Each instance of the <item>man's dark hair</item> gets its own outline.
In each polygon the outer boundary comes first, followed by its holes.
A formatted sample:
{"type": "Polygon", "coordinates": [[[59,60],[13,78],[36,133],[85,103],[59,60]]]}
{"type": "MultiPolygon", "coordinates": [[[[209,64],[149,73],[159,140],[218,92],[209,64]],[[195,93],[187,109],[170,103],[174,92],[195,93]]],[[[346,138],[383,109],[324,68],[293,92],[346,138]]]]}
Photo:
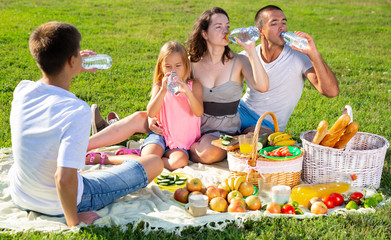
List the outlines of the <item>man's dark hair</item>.
{"type": "Polygon", "coordinates": [[[278,10],[282,11],[282,9],[277,6],[273,5],[268,5],[262,8],[256,13],[255,18],[255,26],[262,29],[263,27],[264,22],[263,21],[263,13],[267,11],[278,10]]]}
{"type": "Polygon", "coordinates": [[[38,64],[42,71],[49,75],[56,75],[60,73],[68,59],[72,56],[77,56],[80,49],[81,34],[79,32],[74,26],[68,23],[52,21],[41,25],[30,35],[29,44],[30,51],[33,57],[38,64]]]}

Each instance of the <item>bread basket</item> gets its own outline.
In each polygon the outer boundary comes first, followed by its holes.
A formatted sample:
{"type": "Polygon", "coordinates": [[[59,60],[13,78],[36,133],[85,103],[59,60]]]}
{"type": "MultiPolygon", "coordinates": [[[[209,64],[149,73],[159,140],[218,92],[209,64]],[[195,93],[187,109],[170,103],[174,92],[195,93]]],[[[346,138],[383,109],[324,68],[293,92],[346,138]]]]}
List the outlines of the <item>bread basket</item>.
{"type": "Polygon", "coordinates": [[[303,132],[300,137],[302,142],[305,153],[303,164],[303,182],[312,183],[318,179],[324,177],[329,177],[337,172],[353,174],[357,175],[357,180],[353,181],[352,185],[358,187],[375,186],[377,189],[380,185],[381,178],[386,152],[389,146],[389,142],[385,138],[371,133],[359,132],[353,137],[343,149],[336,149],[312,143],[312,140],[317,131],[314,130],[303,132]]]}

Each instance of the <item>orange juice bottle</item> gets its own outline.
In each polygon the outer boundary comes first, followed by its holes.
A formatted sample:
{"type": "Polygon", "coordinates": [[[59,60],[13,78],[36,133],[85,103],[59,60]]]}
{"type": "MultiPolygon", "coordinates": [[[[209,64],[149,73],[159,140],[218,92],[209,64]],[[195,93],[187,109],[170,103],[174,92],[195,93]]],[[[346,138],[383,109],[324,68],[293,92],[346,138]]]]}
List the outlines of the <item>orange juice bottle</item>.
{"type": "Polygon", "coordinates": [[[297,201],[301,205],[307,207],[309,202],[311,198],[316,197],[320,197],[328,195],[332,193],[342,193],[347,192],[350,188],[350,183],[356,179],[356,175],[344,174],[339,173],[329,177],[318,180],[315,184],[302,184],[297,186],[292,189],[292,192],[290,197],[292,201],[297,201]]]}

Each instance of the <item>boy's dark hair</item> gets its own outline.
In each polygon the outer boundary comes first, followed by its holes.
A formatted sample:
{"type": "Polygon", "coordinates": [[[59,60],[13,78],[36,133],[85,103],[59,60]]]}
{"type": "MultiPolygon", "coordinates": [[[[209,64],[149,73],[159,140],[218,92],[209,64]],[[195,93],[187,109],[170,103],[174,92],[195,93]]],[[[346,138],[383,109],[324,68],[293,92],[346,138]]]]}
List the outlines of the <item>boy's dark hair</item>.
{"type": "Polygon", "coordinates": [[[273,5],[268,5],[262,8],[256,13],[255,18],[255,26],[262,29],[263,27],[263,15],[262,17],[263,12],[267,11],[278,10],[282,11],[282,9],[277,6],[273,5]]]}
{"type": "Polygon", "coordinates": [[[74,26],[68,23],[52,21],[41,25],[30,35],[29,44],[30,51],[33,57],[38,64],[42,71],[49,75],[56,75],[60,73],[68,59],[72,56],[77,56],[80,49],[81,34],[79,32],[74,26]]]}

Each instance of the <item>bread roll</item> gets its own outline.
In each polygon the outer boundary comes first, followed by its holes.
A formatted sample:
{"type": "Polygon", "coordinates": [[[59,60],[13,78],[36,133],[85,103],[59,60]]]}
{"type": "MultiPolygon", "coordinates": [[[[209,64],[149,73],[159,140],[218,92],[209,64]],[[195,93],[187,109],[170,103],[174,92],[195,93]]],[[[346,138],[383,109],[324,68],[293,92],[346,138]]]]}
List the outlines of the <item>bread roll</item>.
{"type": "Polygon", "coordinates": [[[333,146],[337,143],[344,132],[347,125],[349,124],[350,120],[350,116],[346,114],[343,114],[334,124],[330,129],[326,135],[320,143],[320,145],[321,145],[329,147],[335,147],[333,146]]]}
{"type": "Polygon", "coordinates": [[[340,149],[344,147],[350,140],[358,131],[358,123],[354,122],[351,122],[346,128],[343,134],[340,138],[338,142],[334,145],[334,148],[340,149]]]}
{"type": "Polygon", "coordinates": [[[338,118],[338,119],[330,129],[328,133],[331,134],[338,132],[345,129],[348,124],[349,124],[351,119],[349,115],[347,114],[343,114],[342,116],[338,118]]]}
{"type": "Polygon", "coordinates": [[[328,128],[328,122],[324,120],[322,120],[319,124],[317,128],[317,131],[312,141],[312,143],[317,144],[319,144],[323,139],[326,136],[328,128]]]}
{"type": "Polygon", "coordinates": [[[326,135],[321,142],[320,145],[328,147],[334,147],[334,146],[338,141],[342,135],[344,131],[342,130],[341,130],[337,132],[332,134],[326,134],[326,135]]]}

